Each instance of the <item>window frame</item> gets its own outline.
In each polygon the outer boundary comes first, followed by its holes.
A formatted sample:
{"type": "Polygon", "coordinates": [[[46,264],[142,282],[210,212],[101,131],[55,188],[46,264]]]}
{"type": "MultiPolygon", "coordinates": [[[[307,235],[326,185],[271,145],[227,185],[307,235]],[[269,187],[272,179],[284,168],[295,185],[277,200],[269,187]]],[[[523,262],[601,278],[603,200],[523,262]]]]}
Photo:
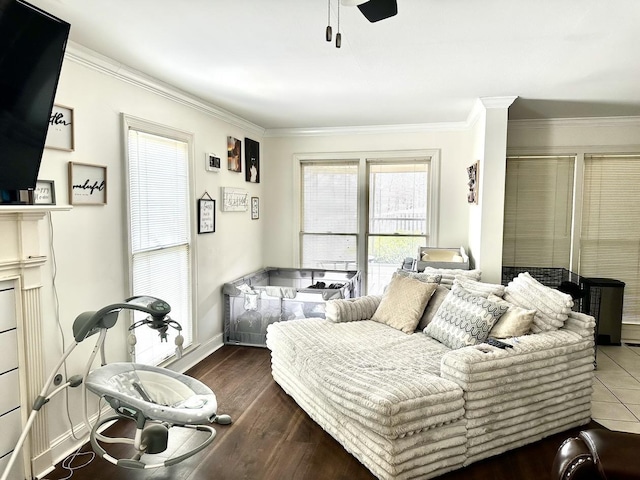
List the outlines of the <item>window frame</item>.
{"type": "MultiPolygon", "coordinates": [[[[130,186],[129,179],[129,146],[128,135],[130,130],[134,130],[152,135],[160,136],[186,143],[187,147],[187,172],[188,176],[187,185],[187,198],[191,199],[195,187],[194,164],[195,141],[193,133],[184,131],[123,113],[122,118],[124,159],[123,166],[123,174],[125,185],[123,193],[125,197],[124,201],[125,215],[127,221],[124,232],[127,238],[127,256],[125,260],[127,272],[127,291],[133,296],[133,248],[130,234],[131,226],[130,200],[128,194],[130,186]]],[[[182,325],[189,321],[191,332],[191,343],[185,350],[185,354],[198,346],[198,332],[197,323],[194,319],[198,318],[197,305],[194,294],[197,283],[197,257],[196,226],[194,221],[195,209],[194,202],[188,201],[188,219],[187,223],[189,232],[188,247],[190,254],[189,279],[191,295],[187,301],[191,312],[190,319],[175,319],[182,325]]],[[[163,366],[173,363],[178,359],[174,354],[160,361],[159,365],[163,366]]],[[[127,312],[132,323],[133,317],[132,312],[127,312]]]]}
{"type": "MultiPolygon", "coordinates": [[[[388,163],[392,162],[405,163],[422,158],[429,160],[429,176],[430,184],[428,188],[429,196],[427,206],[427,246],[437,246],[439,233],[440,191],[440,149],[420,149],[418,150],[404,150],[314,153],[294,154],[292,159],[294,204],[293,213],[294,237],[293,264],[300,266],[302,259],[301,251],[302,239],[302,205],[301,164],[306,162],[331,163],[342,162],[358,162],[358,231],[356,232],[358,245],[357,261],[359,266],[367,265],[369,229],[368,207],[369,191],[368,183],[369,163],[388,163]]],[[[357,268],[363,272],[364,291],[367,291],[367,277],[364,273],[367,268],[357,268]]]]}

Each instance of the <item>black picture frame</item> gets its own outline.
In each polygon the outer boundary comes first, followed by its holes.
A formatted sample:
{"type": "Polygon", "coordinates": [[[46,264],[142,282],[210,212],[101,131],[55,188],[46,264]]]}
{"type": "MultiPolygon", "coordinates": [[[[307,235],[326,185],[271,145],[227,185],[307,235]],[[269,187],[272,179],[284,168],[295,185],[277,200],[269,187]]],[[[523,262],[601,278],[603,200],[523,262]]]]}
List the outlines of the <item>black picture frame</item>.
{"type": "Polygon", "coordinates": [[[253,140],[245,137],[244,141],[245,143],[245,181],[253,183],[260,183],[260,161],[259,142],[253,140]]]}
{"type": "Polygon", "coordinates": [[[211,199],[198,199],[198,234],[211,233],[215,232],[215,200],[211,199]]]}
{"type": "Polygon", "coordinates": [[[37,180],[35,189],[33,191],[33,205],[56,205],[55,186],[55,182],[52,180],[37,180]]]}

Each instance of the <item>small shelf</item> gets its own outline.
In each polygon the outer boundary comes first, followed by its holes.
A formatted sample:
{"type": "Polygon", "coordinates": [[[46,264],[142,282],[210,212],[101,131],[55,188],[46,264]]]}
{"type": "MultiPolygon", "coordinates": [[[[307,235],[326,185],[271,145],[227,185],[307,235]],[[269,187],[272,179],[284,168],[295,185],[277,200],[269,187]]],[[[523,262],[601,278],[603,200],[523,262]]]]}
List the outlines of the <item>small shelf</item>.
{"type": "Polygon", "coordinates": [[[7,214],[34,213],[43,213],[55,211],[70,211],[73,207],[70,205],[31,205],[9,204],[0,204],[0,215],[7,214]]]}

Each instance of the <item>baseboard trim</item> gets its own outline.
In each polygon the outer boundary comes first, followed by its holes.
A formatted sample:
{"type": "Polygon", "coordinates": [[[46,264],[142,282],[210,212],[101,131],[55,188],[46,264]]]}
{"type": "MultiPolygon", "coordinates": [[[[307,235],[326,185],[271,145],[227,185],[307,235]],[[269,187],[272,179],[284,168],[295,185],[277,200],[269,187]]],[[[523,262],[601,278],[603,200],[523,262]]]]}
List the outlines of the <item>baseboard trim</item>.
{"type": "Polygon", "coordinates": [[[640,344],[640,324],[623,323],[622,326],[621,333],[622,343],[629,343],[640,344]]]}

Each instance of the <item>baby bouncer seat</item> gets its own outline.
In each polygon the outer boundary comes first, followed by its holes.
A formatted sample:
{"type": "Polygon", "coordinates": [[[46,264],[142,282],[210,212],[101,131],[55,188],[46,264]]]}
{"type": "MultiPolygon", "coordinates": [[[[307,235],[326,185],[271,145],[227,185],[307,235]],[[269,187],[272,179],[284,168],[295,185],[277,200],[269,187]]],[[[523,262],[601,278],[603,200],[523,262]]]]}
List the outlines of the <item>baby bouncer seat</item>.
{"type": "Polygon", "coordinates": [[[104,346],[107,331],[115,325],[121,310],[134,310],[149,314],[146,318],[131,325],[130,330],[145,325],[159,332],[161,340],[166,340],[168,327],[177,329],[176,345],[178,357],[181,353],[182,341],[180,324],[169,317],[170,307],[166,302],[151,296],[137,296],[128,299],[123,303],[112,304],[96,312],[84,312],[75,319],[73,326],[74,342],[65,352],[47,380],[40,394],[34,402],[29,418],[0,480],[6,480],[38,412],[53,396],[69,387],[81,387],[84,421],[90,433],[89,439],[93,450],[101,458],[121,467],[143,469],[171,466],[188,458],[208,446],[215,438],[216,432],[211,423],[230,424],[232,419],[227,415],[217,415],[217,399],[212,390],[201,382],[191,377],[164,368],[129,362],[106,364],[104,346]],[[69,377],[65,383],[50,391],[59,371],[67,358],[77,345],[97,333],[98,338],[82,374],[69,377]],[[194,447],[185,453],[159,461],[147,461],[149,455],[161,453],[166,450],[170,431],[174,427],[184,427],[204,433],[194,447]],[[98,419],[92,426],[87,413],[87,390],[104,399],[113,408],[114,414],[98,419]],[[135,433],[132,438],[114,438],[100,432],[102,426],[117,419],[127,419],[135,422],[135,433]],[[129,458],[115,458],[104,449],[101,443],[122,443],[132,445],[135,453],[129,458]],[[91,369],[99,350],[101,355],[101,366],[91,369]]]}

